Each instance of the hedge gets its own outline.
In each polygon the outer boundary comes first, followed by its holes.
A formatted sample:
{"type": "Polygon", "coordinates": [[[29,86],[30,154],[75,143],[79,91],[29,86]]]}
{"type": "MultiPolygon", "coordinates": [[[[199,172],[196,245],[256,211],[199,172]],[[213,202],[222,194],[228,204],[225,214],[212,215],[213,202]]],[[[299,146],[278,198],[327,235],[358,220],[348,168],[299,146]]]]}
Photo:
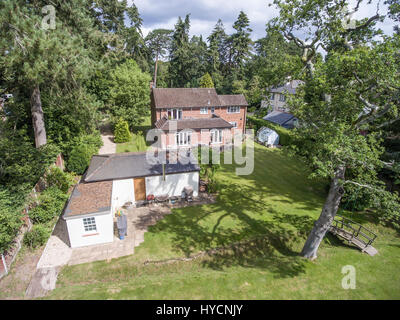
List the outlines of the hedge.
{"type": "Polygon", "coordinates": [[[248,115],[247,119],[247,123],[248,123],[250,128],[254,128],[255,132],[255,133],[262,127],[267,127],[277,132],[279,136],[279,140],[281,145],[284,146],[288,146],[294,144],[294,138],[292,133],[287,129],[263,119],[259,119],[248,115]]]}

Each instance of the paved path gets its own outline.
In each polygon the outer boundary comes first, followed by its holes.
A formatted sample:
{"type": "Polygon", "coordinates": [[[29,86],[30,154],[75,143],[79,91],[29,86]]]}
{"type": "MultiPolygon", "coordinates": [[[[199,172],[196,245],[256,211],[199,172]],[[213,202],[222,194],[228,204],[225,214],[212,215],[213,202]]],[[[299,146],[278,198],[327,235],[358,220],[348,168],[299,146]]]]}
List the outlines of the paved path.
{"type": "Polygon", "coordinates": [[[111,154],[116,153],[116,143],[112,142],[114,141],[114,136],[110,134],[103,134],[101,135],[103,142],[103,146],[100,148],[99,153],[100,154],[111,154]]]}

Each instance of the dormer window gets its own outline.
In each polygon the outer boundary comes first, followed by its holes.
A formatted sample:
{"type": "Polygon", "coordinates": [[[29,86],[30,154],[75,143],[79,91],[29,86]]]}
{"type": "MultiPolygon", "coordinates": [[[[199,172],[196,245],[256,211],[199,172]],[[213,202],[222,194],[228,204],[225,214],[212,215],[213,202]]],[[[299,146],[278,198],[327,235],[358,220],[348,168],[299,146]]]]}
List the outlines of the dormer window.
{"type": "Polygon", "coordinates": [[[175,109],[168,109],[168,119],[171,120],[181,120],[182,118],[182,109],[178,108],[173,108],[175,109]]]}
{"type": "Polygon", "coordinates": [[[200,110],[200,114],[208,114],[208,107],[201,107],[200,110]]]}

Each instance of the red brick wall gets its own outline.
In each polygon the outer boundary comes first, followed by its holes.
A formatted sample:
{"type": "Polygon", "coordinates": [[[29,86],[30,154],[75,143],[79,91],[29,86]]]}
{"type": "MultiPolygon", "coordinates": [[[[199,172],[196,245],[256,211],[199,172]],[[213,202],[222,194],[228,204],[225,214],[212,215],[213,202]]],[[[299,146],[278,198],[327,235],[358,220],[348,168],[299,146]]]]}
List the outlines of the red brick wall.
{"type": "MultiPolygon", "coordinates": [[[[237,122],[237,128],[243,131],[245,127],[246,111],[246,107],[240,107],[240,113],[227,113],[228,107],[215,107],[215,114],[225,120],[229,122],[237,122]]],[[[211,111],[211,107],[208,107],[208,114],[200,114],[200,108],[182,108],[182,119],[189,118],[210,118],[212,115],[211,111]]],[[[165,115],[167,115],[167,109],[158,109],[154,112],[155,116],[155,120],[154,122],[160,119],[165,115]]]]}

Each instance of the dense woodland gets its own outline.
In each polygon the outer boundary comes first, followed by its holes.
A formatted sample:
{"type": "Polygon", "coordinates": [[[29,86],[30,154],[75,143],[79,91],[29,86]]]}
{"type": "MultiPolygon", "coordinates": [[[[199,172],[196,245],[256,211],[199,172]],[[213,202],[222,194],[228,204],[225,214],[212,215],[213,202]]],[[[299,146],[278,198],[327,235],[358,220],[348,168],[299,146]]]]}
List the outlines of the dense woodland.
{"type": "MultiPolygon", "coordinates": [[[[141,29],[143,22],[135,5],[128,6],[127,1],[107,0],[53,0],[56,14],[55,28],[42,28],[43,9],[49,2],[42,0],[4,0],[0,4],[0,93],[12,93],[14,98],[5,101],[0,126],[0,229],[2,235],[11,235],[0,239],[0,250],[6,248],[19,224],[19,211],[33,185],[59,152],[64,153],[69,171],[82,174],[92,154],[96,153],[100,145],[99,126],[105,118],[114,123],[120,119],[126,120],[132,130],[149,115],[150,80],[158,87],[215,87],[218,93],[244,93],[250,106],[250,111],[257,111],[266,87],[282,84],[289,78],[306,80],[306,86],[291,103],[292,112],[305,122],[304,130],[296,133],[298,143],[292,150],[308,160],[316,176],[333,179],[339,167],[347,167],[349,176],[344,202],[353,204],[360,199],[370,199],[364,206],[389,208],[391,224],[394,220],[396,200],[390,192],[379,198],[389,200],[383,204],[370,192],[376,186],[385,191],[381,181],[387,182],[390,191],[394,191],[399,183],[398,166],[400,148],[398,115],[399,93],[399,29],[391,36],[383,36],[375,24],[384,18],[392,20],[395,29],[400,20],[398,0],[386,0],[390,12],[359,21],[354,29],[344,30],[340,21],[346,17],[343,13],[343,1],[275,1],[281,16],[266,23],[266,32],[263,38],[252,42],[250,22],[245,12],[239,12],[233,25],[234,33],[226,34],[223,21],[218,20],[211,34],[205,39],[201,36],[190,36],[190,14],[178,18],[173,30],[155,29],[144,38],[141,29]],[[311,31],[308,44],[293,35],[292,31],[302,28],[311,31]],[[364,109],[370,110],[366,117],[356,118],[364,109]],[[359,135],[360,130],[370,132],[368,136],[359,135]]],[[[342,200],[342,189],[337,189],[336,205],[342,200]]]]}

